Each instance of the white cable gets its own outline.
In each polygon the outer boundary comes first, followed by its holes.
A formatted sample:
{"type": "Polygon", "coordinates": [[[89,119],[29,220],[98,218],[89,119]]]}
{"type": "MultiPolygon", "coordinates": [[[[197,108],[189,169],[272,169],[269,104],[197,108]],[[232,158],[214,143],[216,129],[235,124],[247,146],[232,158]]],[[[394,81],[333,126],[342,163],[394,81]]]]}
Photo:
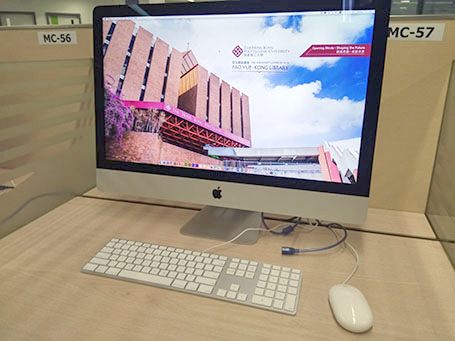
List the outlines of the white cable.
{"type": "Polygon", "coordinates": [[[357,271],[359,266],[360,260],[360,258],[357,252],[351,244],[346,240],[344,243],[350,248],[351,252],[354,256],[356,259],[356,263],[354,267],[354,268],[350,274],[345,280],[343,283],[343,284],[347,284],[347,283],[354,275],[357,271]]]}
{"type": "MultiPolygon", "coordinates": [[[[350,250],[351,252],[354,256],[356,260],[356,263],[352,271],[348,276],[343,282],[342,284],[347,284],[352,278],[357,271],[360,263],[360,259],[359,255],[353,246],[346,240],[345,239],[344,243],[350,250]]],[[[340,237],[337,231],[336,232],[333,228],[329,227],[329,228],[336,236],[336,238],[340,238],[340,237]]]]}
{"type": "Polygon", "coordinates": [[[285,225],[289,225],[289,223],[281,223],[283,224],[278,224],[278,225],[270,229],[260,228],[247,228],[230,240],[216,245],[206,249],[201,252],[206,252],[214,249],[228,244],[231,243],[237,239],[245,233],[249,231],[272,231],[280,227],[285,225]]]}

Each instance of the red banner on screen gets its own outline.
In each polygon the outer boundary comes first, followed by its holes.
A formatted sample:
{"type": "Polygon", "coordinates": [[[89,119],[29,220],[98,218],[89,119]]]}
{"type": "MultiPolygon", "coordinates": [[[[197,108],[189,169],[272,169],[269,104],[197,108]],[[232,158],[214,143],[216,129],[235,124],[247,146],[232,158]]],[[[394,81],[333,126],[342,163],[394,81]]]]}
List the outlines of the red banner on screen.
{"type": "Polygon", "coordinates": [[[369,57],[371,53],[371,44],[330,44],[325,45],[312,45],[299,57],[369,57]]]}

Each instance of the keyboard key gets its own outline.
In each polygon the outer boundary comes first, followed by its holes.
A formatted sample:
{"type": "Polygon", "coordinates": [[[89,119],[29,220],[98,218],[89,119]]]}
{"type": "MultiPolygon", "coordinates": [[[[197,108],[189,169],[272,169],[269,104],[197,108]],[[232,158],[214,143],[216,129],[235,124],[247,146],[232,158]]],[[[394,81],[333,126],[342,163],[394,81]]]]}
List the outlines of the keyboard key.
{"type": "Polygon", "coordinates": [[[86,264],[83,268],[83,270],[90,271],[96,270],[94,269],[99,265],[95,264],[90,263],[86,264]]]}
{"type": "Polygon", "coordinates": [[[144,267],[140,265],[136,265],[133,267],[133,271],[142,271],[140,270],[144,267]]]}
{"type": "Polygon", "coordinates": [[[283,308],[283,302],[284,301],[275,299],[273,305],[274,308],[281,309],[283,308]]]}
{"type": "Polygon", "coordinates": [[[296,301],[296,297],[297,296],[288,294],[286,299],[285,306],[285,310],[292,311],[293,311],[295,306],[296,301]]]}
{"type": "Polygon", "coordinates": [[[108,253],[100,252],[96,254],[96,257],[99,258],[105,259],[109,259],[110,256],[112,256],[108,253]]]}
{"type": "Polygon", "coordinates": [[[279,280],[279,284],[284,285],[288,285],[288,280],[284,278],[280,278],[279,280]]]}
{"type": "Polygon", "coordinates": [[[294,294],[297,294],[297,288],[293,287],[289,287],[288,289],[288,293],[296,295],[294,294]]]}
{"type": "Polygon", "coordinates": [[[203,276],[198,276],[197,278],[196,276],[195,282],[203,284],[211,285],[212,286],[216,284],[216,280],[208,278],[202,277],[203,276]]]}
{"type": "Polygon", "coordinates": [[[276,290],[276,284],[272,283],[268,283],[267,285],[267,289],[272,290],[276,290]]]}
{"type": "Polygon", "coordinates": [[[224,266],[225,263],[226,262],[218,259],[214,260],[212,262],[213,265],[220,266],[224,266]]]}
{"type": "Polygon", "coordinates": [[[225,297],[225,296],[227,292],[226,290],[222,289],[218,289],[217,293],[216,294],[216,295],[221,297],[225,297]]]}
{"type": "Polygon", "coordinates": [[[197,290],[197,291],[202,293],[211,294],[211,293],[213,289],[213,287],[208,285],[201,284],[197,290]]]}
{"type": "Polygon", "coordinates": [[[149,282],[152,283],[169,286],[171,284],[172,280],[172,279],[164,277],[154,275],[150,274],[146,274],[138,272],[131,271],[123,269],[119,272],[118,276],[124,278],[149,282]]]}
{"type": "Polygon", "coordinates": [[[214,279],[218,279],[219,277],[219,273],[211,271],[204,271],[204,274],[202,274],[206,277],[214,279]]]}
{"type": "Polygon", "coordinates": [[[106,265],[110,262],[109,261],[108,259],[104,259],[98,258],[95,257],[90,260],[90,263],[98,264],[99,265],[106,265]]]}
{"type": "Polygon", "coordinates": [[[161,270],[159,273],[160,276],[167,276],[169,272],[168,270],[161,270]]]}
{"type": "Polygon", "coordinates": [[[232,291],[238,292],[237,291],[239,290],[240,286],[237,284],[231,284],[230,289],[232,291]]]}
{"type": "Polygon", "coordinates": [[[294,274],[291,274],[291,279],[294,280],[299,280],[300,276],[296,274],[292,273],[294,274]]]}
{"type": "Polygon", "coordinates": [[[282,292],[276,292],[275,296],[277,299],[284,300],[285,296],[286,295],[282,292]]]}
{"type": "Polygon", "coordinates": [[[270,274],[273,276],[279,276],[279,273],[281,273],[277,270],[272,270],[270,274]]]}
{"type": "Polygon", "coordinates": [[[264,306],[270,307],[272,303],[272,299],[267,297],[261,296],[253,295],[252,299],[252,303],[264,306]]]}
{"type": "Polygon", "coordinates": [[[242,302],[246,301],[247,297],[247,294],[243,293],[238,293],[237,296],[237,300],[240,301],[244,301],[242,302]]]}
{"type": "Polygon", "coordinates": [[[122,269],[114,268],[109,268],[105,273],[107,274],[116,276],[120,271],[122,269]]]}
{"type": "Polygon", "coordinates": [[[270,297],[273,298],[274,296],[274,291],[270,290],[265,290],[265,295],[266,297],[270,297]]]}
{"type": "Polygon", "coordinates": [[[239,270],[246,270],[247,269],[247,265],[245,264],[240,264],[238,267],[239,270]]]}
{"type": "Polygon", "coordinates": [[[276,283],[278,282],[278,277],[270,276],[269,278],[269,282],[276,283]]]}
{"type": "Polygon", "coordinates": [[[199,285],[199,284],[192,282],[188,282],[188,285],[187,283],[186,288],[187,290],[196,291],[199,285]]]}
{"type": "Polygon", "coordinates": [[[237,294],[236,292],[232,291],[228,291],[227,295],[225,296],[232,299],[235,299],[237,294]]]}
{"type": "Polygon", "coordinates": [[[187,282],[183,280],[176,279],[172,282],[172,286],[174,287],[181,288],[185,288],[186,284],[187,284],[187,282]]]}
{"type": "Polygon", "coordinates": [[[267,281],[268,277],[267,275],[262,274],[259,276],[259,280],[263,281],[267,281]]]}
{"type": "Polygon", "coordinates": [[[226,273],[229,275],[234,275],[235,274],[235,270],[231,268],[230,268],[226,270],[226,273]]]}
{"type": "Polygon", "coordinates": [[[258,281],[257,283],[257,287],[261,288],[265,288],[266,286],[266,282],[262,281],[258,281]]]}
{"type": "Polygon", "coordinates": [[[264,295],[264,289],[260,288],[256,288],[255,290],[255,294],[260,295],[264,295]]]}

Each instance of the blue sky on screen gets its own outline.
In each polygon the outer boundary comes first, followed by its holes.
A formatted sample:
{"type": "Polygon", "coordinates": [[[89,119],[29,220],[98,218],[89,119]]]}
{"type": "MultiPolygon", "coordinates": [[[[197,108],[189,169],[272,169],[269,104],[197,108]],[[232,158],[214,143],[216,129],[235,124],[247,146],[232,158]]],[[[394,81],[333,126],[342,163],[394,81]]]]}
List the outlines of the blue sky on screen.
{"type": "Polygon", "coordinates": [[[365,57],[323,58],[300,58],[301,54],[313,44],[345,44],[370,43],[374,18],[373,13],[364,13],[347,16],[317,14],[298,16],[271,16],[267,17],[253,16],[244,17],[236,16],[226,20],[213,16],[195,19],[189,17],[181,18],[160,18],[147,21],[139,17],[135,21],[174,48],[184,52],[189,47],[194,53],[200,65],[249,96],[253,147],[295,147],[320,146],[327,142],[360,137],[363,119],[366,82],[370,59],[365,57]],[[289,62],[289,71],[284,73],[232,72],[232,61],[249,60],[243,55],[237,59],[231,51],[236,46],[255,46],[264,45],[271,46],[275,49],[289,49],[289,53],[285,55],[270,56],[271,60],[289,62]]]}
{"type": "MultiPolygon", "coordinates": [[[[321,81],[321,91],[315,95],[318,98],[325,98],[340,99],[347,97],[353,100],[358,101],[365,100],[366,95],[367,79],[369,68],[370,58],[345,57],[338,60],[336,64],[332,66],[325,65],[314,70],[310,70],[306,68],[297,66],[292,66],[287,74],[277,73],[270,75],[268,79],[274,86],[287,84],[291,86],[295,86],[299,84],[317,81],[321,81]]],[[[370,44],[372,40],[372,26],[364,31],[363,35],[354,41],[355,44],[370,44]]],[[[301,22],[301,17],[292,16],[282,26],[288,28],[298,28],[301,22]]]]}

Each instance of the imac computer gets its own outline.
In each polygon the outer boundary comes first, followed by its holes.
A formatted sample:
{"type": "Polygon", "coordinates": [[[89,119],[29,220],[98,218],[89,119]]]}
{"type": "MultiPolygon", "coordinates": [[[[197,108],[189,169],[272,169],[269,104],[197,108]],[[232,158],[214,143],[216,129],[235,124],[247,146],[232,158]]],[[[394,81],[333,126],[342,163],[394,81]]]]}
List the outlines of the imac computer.
{"type": "Polygon", "coordinates": [[[261,1],[241,1],[153,4],[97,7],[94,12],[94,43],[97,165],[97,185],[100,190],[125,194],[206,205],[198,216],[181,230],[212,237],[236,235],[235,222],[240,228],[260,226],[258,211],[360,225],[366,218],[381,89],[390,2],[369,0],[261,1]]]}

